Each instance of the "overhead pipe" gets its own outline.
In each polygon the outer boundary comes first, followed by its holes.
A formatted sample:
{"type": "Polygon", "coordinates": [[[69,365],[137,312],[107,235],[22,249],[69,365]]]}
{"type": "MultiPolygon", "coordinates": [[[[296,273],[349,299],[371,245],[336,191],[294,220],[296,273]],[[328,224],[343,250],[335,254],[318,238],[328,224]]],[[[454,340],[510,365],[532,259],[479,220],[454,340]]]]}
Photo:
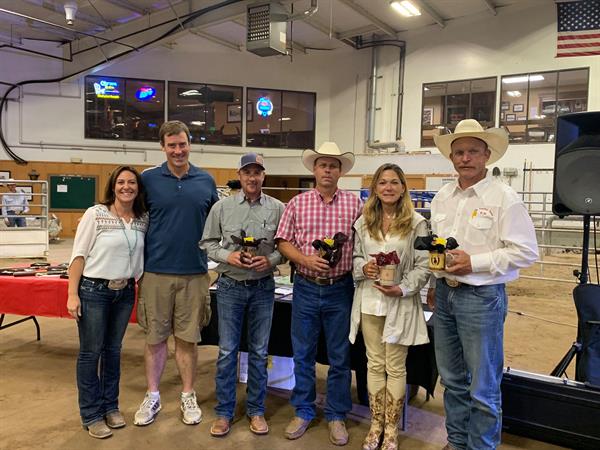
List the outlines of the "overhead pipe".
{"type": "Polygon", "coordinates": [[[315,14],[318,10],[318,0],[311,0],[311,4],[310,8],[304,11],[288,16],[287,21],[304,20],[308,19],[309,18],[315,14]]]}
{"type": "Polygon", "coordinates": [[[405,153],[406,149],[404,143],[401,139],[400,130],[401,117],[400,113],[401,109],[402,86],[403,80],[403,46],[400,52],[400,68],[399,73],[397,117],[396,132],[396,140],[391,142],[378,142],[374,141],[375,127],[375,116],[377,100],[377,80],[379,76],[377,67],[378,61],[377,54],[378,46],[374,45],[372,49],[370,89],[369,102],[367,114],[368,129],[367,138],[367,148],[379,150],[382,149],[395,148],[394,152],[405,153]]]}

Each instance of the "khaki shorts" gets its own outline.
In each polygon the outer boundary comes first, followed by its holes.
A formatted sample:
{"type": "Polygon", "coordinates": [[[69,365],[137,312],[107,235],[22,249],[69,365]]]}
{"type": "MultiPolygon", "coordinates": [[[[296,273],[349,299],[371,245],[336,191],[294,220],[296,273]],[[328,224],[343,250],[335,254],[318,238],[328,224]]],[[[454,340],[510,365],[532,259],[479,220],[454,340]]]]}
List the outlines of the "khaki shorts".
{"type": "Polygon", "coordinates": [[[196,343],[200,338],[200,331],[199,324],[204,315],[206,307],[210,307],[209,296],[209,274],[184,275],[164,274],[145,272],[139,283],[137,311],[137,322],[146,332],[146,343],[153,345],[166,341],[171,334],[185,342],[196,343]]]}

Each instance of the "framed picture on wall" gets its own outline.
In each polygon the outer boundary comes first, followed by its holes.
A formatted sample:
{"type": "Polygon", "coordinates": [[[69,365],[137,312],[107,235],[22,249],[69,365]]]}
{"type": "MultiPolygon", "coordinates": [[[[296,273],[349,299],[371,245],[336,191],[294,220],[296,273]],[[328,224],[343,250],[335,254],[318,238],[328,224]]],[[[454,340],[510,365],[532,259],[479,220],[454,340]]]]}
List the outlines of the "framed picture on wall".
{"type": "Polygon", "coordinates": [[[510,109],[510,102],[508,101],[502,101],[501,104],[501,109],[502,111],[506,111],[510,109]]]}
{"type": "Polygon", "coordinates": [[[11,172],[9,171],[0,171],[0,180],[6,180],[10,178],[11,178],[11,172]]]}
{"type": "Polygon", "coordinates": [[[23,185],[25,186],[21,186],[17,187],[17,191],[21,191],[20,192],[27,195],[26,196],[27,201],[32,201],[33,199],[33,194],[32,196],[33,188],[31,185],[23,185]]]}
{"type": "Polygon", "coordinates": [[[422,125],[432,125],[433,123],[433,108],[423,108],[422,123],[422,125]]]}
{"type": "Polygon", "coordinates": [[[506,114],[506,121],[515,121],[516,119],[516,115],[514,114],[506,114]]]}
{"type": "Polygon", "coordinates": [[[514,111],[512,112],[523,112],[524,110],[524,104],[513,104],[512,110],[514,111]]]}
{"type": "Polygon", "coordinates": [[[230,123],[241,122],[241,105],[237,104],[228,104],[227,107],[227,122],[230,123]]]}

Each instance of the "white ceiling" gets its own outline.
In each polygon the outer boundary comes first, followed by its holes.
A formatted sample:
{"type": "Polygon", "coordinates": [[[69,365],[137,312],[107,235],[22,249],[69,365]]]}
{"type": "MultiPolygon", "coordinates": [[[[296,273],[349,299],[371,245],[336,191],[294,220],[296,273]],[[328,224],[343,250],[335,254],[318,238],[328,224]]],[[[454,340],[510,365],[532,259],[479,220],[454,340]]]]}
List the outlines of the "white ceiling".
{"type": "MultiPolygon", "coordinates": [[[[185,23],[186,15],[227,2],[212,0],[80,0],[72,1],[78,8],[74,24],[70,26],[66,24],[64,6],[69,0],[0,0],[0,59],[2,51],[23,51],[34,50],[36,40],[57,41],[58,45],[71,43],[74,48],[94,47],[109,39],[137,48],[151,39],[142,33],[132,37],[124,37],[130,33],[142,30],[165,21],[172,20],[164,30],[176,28],[179,23],[188,28],[176,30],[160,42],[174,42],[179,37],[190,32],[197,34],[225,46],[243,51],[246,37],[246,7],[261,1],[229,1],[227,6],[207,14],[191,24],[185,23]]],[[[498,9],[511,4],[524,2],[540,4],[545,0],[412,0],[414,4],[422,10],[422,16],[408,18],[401,16],[391,8],[389,0],[318,0],[318,11],[306,21],[294,21],[292,30],[288,25],[288,40],[293,39],[294,51],[305,51],[312,48],[323,49],[350,48],[358,35],[368,39],[374,34],[387,39],[395,39],[398,33],[432,25],[443,27],[449,21],[468,15],[485,13],[492,17],[497,14],[498,9]]],[[[307,10],[311,5],[311,0],[287,1],[280,2],[289,10],[295,13],[307,10]]]]}

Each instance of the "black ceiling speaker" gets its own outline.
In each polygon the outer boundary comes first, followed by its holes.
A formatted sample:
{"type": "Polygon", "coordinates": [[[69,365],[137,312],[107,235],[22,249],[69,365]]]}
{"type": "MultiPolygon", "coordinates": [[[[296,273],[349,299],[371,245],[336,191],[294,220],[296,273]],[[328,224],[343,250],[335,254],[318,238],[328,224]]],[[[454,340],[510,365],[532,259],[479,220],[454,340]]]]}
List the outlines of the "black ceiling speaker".
{"type": "Polygon", "coordinates": [[[600,215],[600,111],[567,114],[557,117],[557,125],[553,187],[553,213],[561,217],[571,215],[600,215]]]}

